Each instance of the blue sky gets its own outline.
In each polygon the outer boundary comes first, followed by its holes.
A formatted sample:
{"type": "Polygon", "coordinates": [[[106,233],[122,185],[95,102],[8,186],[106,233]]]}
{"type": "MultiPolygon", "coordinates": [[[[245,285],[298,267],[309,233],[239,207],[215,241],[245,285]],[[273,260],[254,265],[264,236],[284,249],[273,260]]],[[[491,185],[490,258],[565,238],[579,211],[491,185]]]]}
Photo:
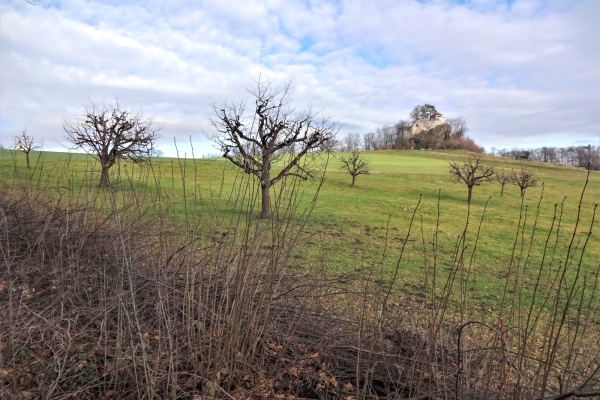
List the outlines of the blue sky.
{"type": "Polygon", "coordinates": [[[118,101],[151,117],[163,127],[163,138],[158,146],[168,155],[174,155],[173,138],[185,149],[191,135],[197,154],[213,151],[203,133],[210,134],[211,100],[242,98],[259,74],[282,83],[293,78],[296,105],[326,111],[343,124],[341,133],[370,131],[406,118],[416,104],[431,103],[447,117],[464,116],[470,128],[469,135],[486,148],[535,147],[545,145],[599,144],[600,138],[600,2],[596,0],[567,1],[499,1],[481,0],[459,1],[362,1],[279,1],[127,1],[42,0],[39,6],[31,6],[24,0],[0,0],[0,143],[8,146],[24,127],[48,149],[63,149],[62,121],[76,118],[89,101],[118,101]]]}

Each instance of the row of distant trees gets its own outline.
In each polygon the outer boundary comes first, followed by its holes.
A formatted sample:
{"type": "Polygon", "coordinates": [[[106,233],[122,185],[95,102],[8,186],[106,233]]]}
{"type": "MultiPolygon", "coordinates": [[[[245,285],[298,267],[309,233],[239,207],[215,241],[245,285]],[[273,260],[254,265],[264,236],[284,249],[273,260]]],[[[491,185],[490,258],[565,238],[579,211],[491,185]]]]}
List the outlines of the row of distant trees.
{"type": "Polygon", "coordinates": [[[409,119],[401,120],[392,126],[384,126],[373,131],[365,133],[350,133],[341,140],[329,143],[330,150],[348,152],[360,150],[370,151],[374,150],[407,149],[462,149],[479,153],[483,153],[483,148],[476,145],[474,141],[465,135],[469,129],[465,118],[461,116],[453,118],[448,118],[444,124],[437,125],[428,130],[422,131],[415,135],[411,135],[411,125],[417,121],[425,121],[434,119],[436,115],[440,115],[434,106],[429,104],[415,106],[409,115],[409,119]]]}
{"type": "Polygon", "coordinates": [[[478,153],[483,153],[483,148],[479,146],[470,138],[466,136],[452,134],[444,136],[444,132],[440,132],[442,127],[436,127],[428,131],[424,131],[412,137],[396,127],[405,121],[401,122],[392,127],[386,126],[379,128],[373,132],[363,133],[350,133],[330,146],[330,151],[337,151],[348,152],[356,150],[360,150],[369,151],[376,150],[443,149],[462,149],[478,153]]]}
{"type": "Polygon", "coordinates": [[[596,171],[600,170],[600,146],[586,145],[588,146],[552,147],[544,147],[532,149],[520,149],[516,148],[510,149],[497,149],[493,147],[490,154],[517,160],[525,160],[535,162],[544,162],[568,165],[577,167],[588,168],[596,171]]]}
{"type": "MultiPolygon", "coordinates": [[[[465,135],[466,131],[456,131],[452,129],[450,124],[438,126],[413,136],[408,133],[408,128],[411,124],[406,121],[402,120],[393,126],[384,126],[375,130],[374,132],[360,133],[350,133],[338,141],[330,144],[330,151],[336,151],[349,152],[357,150],[371,151],[374,150],[406,150],[415,149],[419,150],[438,149],[452,149],[456,150],[461,149],[478,153],[483,153],[484,149],[476,144],[471,138],[465,135]]],[[[466,128],[466,121],[464,125],[466,128]]],[[[464,120],[461,116],[460,119],[464,120]]]]}

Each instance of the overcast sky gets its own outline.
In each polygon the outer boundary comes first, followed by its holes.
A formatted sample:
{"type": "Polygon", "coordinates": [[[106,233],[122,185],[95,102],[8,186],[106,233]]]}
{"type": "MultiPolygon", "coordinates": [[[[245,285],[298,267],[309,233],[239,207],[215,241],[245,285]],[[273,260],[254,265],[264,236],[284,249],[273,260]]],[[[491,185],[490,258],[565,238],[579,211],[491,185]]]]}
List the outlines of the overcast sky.
{"type": "Polygon", "coordinates": [[[8,146],[24,127],[47,149],[63,149],[62,121],[75,118],[88,103],[117,99],[132,109],[141,109],[163,127],[163,138],[159,145],[166,155],[174,155],[173,138],[184,148],[191,135],[197,154],[213,151],[201,132],[210,133],[211,99],[239,99],[248,96],[244,87],[251,87],[259,74],[279,82],[294,79],[294,99],[298,106],[325,110],[343,124],[340,133],[371,131],[407,118],[415,104],[432,103],[447,117],[464,116],[470,128],[469,134],[480,146],[503,148],[600,144],[600,0],[519,1],[460,1],[358,0],[354,1],[236,0],[200,1],[42,0],[36,7],[23,0],[0,0],[0,143],[8,146]]]}

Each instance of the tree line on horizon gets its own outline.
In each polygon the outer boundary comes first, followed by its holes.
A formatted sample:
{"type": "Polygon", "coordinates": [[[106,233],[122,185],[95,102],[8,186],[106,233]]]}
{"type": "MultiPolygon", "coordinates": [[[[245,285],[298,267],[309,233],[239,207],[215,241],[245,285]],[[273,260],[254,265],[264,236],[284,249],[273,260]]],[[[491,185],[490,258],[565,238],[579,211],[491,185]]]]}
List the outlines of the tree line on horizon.
{"type": "Polygon", "coordinates": [[[600,171],[600,146],[594,146],[590,144],[585,146],[553,147],[546,146],[538,148],[526,149],[512,148],[514,149],[498,149],[492,146],[490,154],[515,160],[560,164],[600,171]]]}

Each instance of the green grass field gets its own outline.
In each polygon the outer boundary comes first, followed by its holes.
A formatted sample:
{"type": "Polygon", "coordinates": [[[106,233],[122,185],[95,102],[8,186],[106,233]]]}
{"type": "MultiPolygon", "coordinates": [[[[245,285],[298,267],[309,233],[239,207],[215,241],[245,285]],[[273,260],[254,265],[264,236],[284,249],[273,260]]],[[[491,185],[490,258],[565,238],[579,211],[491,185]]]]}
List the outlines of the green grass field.
{"type": "MultiPolygon", "coordinates": [[[[456,244],[467,223],[467,190],[464,185],[451,183],[447,162],[466,160],[470,154],[459,152],[407,151],[378,151],[363,154],[371,164],[371,175],[359,175],[355,188],[350,188],[350,176],[342,172],[336,153],[330,158],[325,180],[304,232],[303,241],[307,245],[295,258],[298,267],[304,269],[324,268],[334,274],[350,273],[374,265],[381,266],[386,273],[394,271],[413,213],[415,218],[398,272],[406,295],[420,295],[424,274],[436,264],[441,277],[450,268],[456,244]]],[[[555,212],[563,207],[560,232],[556,239],[557,219],[550,245],[556,240],[557,245],[546,252],[546,263],[556,270],[566,254],[575,226],[580,198],[588,171],[564,166],[518,162],[502,158],[483,156],[486,163],[508,170],[524,168],[535,171],[539,180],[538,186],[528,189],[523,202],[517,186],[507,185],[501,198],[497,181],[486,183],[474,189],[466,238],[465,271],[469,272],[468,289],[474,303],[493,308],[497,306],[511,265],[523,266],[522,277],[514,281],[527,289],[532,287],[555,212]],[[481,232],[474,255],[473,248],[481,222],[481,232]],[[548,262],[553,251],[556,261],[553,265],[548,262]]],[[[147,166],[124,163],[113,168],[113,180],[122,191],[155,192],[157,186],[172,200],[175,215],[186,216],[208,215],[219,209],[216,229],[228,229],[228,217],[233,209],[229,194],[240,178],[239,171],[222,159],[183,160],[161,158],[152,160],[152,174],[148,174],[147,166]]],[[[4,185],[31,177],[36,186],[58,192],[60,187],[91,188],[99,178],[97,163],[85,155],[77,154],[31,152],[32,170],[26,171],[23,153],[4,150],[0,152],[0,171],[4,185]]],[[[567,275],[573,280],[580,251],[590,231],[595,204],[600,200],[600,173],[592,172],[582,201],[580,218],[572,248],[576,257],[567,275]]],[[[590,280],[596,277],[600,258],[600,238],[595,232],[589,238],[586,251],[581,261],[583,274],[590,280]]],[[[306,181],[299,186],[303,195],[300,208],[305,207],[319,186],[317,182],[306,181]]]]}

